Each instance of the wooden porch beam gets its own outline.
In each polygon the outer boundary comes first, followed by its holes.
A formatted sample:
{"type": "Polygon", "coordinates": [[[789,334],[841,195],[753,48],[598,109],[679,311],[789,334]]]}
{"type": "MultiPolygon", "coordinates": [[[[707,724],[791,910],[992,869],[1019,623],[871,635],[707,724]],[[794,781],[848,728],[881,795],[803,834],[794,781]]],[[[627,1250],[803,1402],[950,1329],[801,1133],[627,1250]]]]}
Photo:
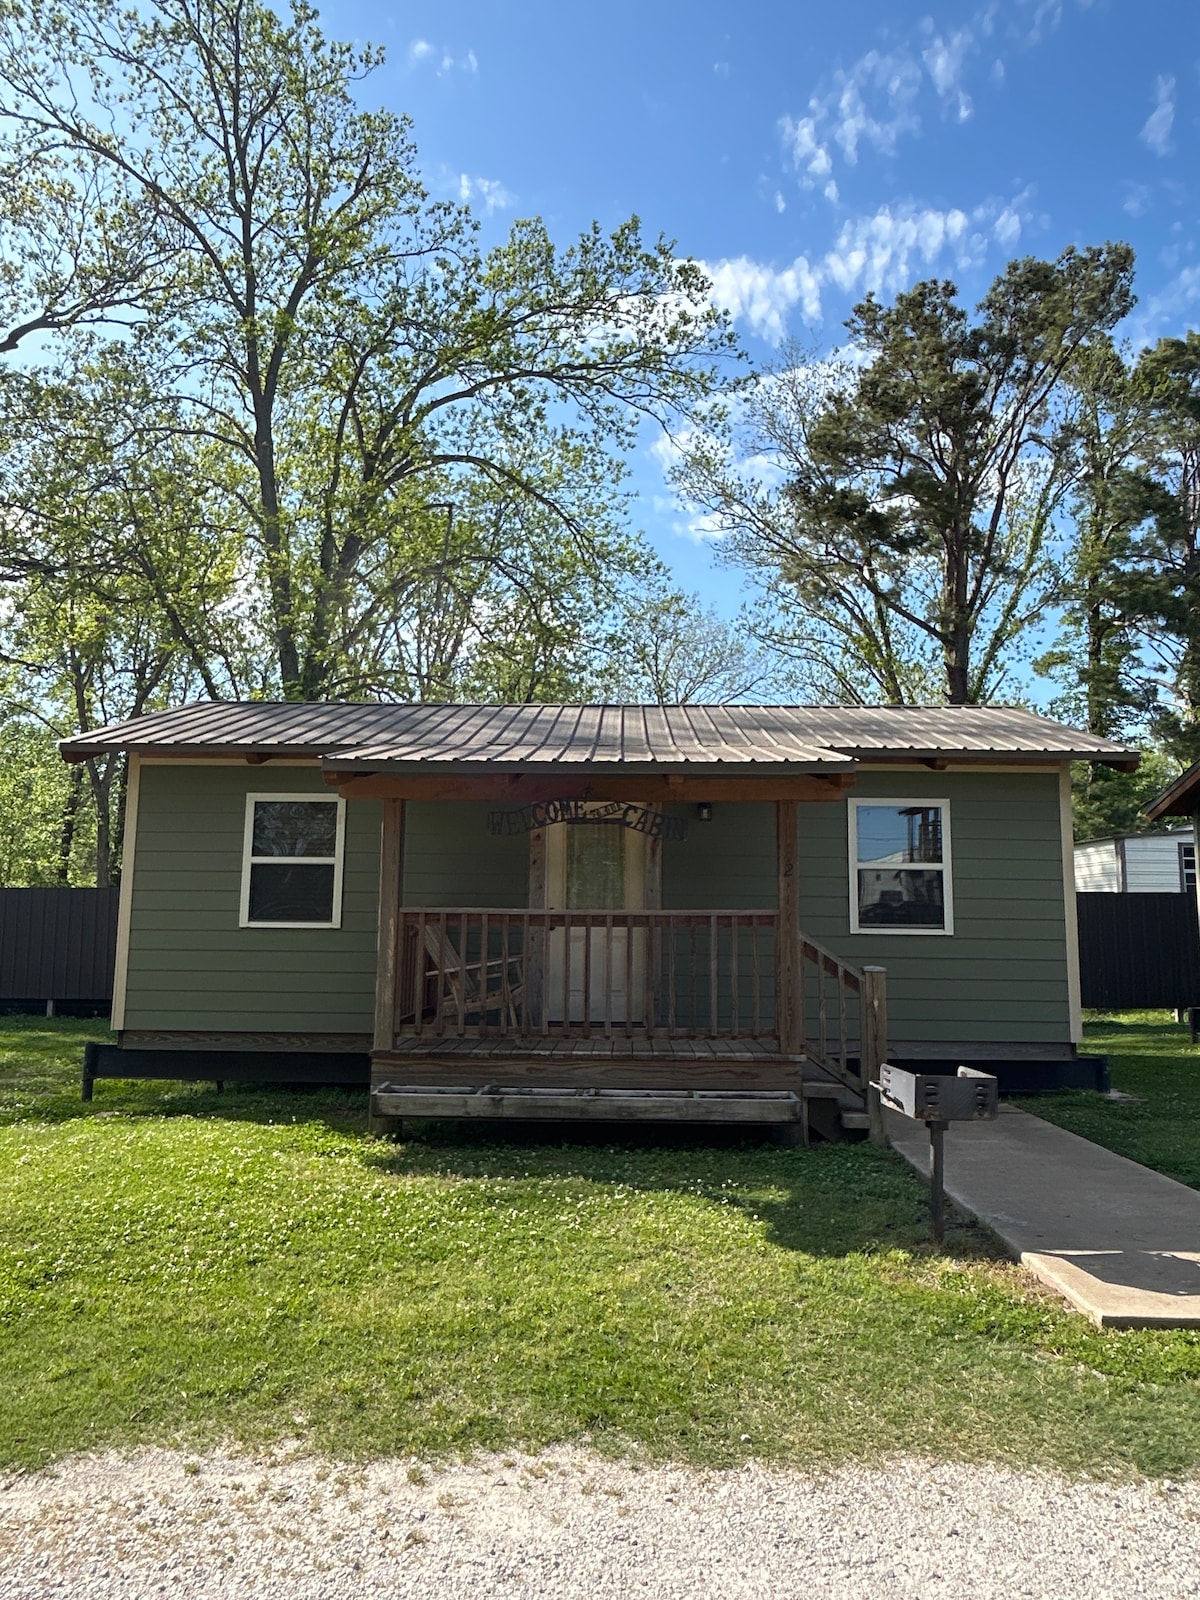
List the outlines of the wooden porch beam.
{"type": "Polygon", "coordinates": [[[688,775],[651,775],[632,773],[624,776],[509,774],[477,776],[401,774],[358,774],[326,770],[325,782],[345,798],[393,801],[479,802],[508,807],[565,799],[638,801],[647,803],[686,802],[778,801],[809,802],[838,801],[854,780],[853,773],[786,777],[747,777],[688,775]]]}
{"type": "Polygon", "coordinates": [[[383,807],[381,838],[374,1044],[376,1051],[393,1049],[396,1030],[396,1001],[399,955],[399,932],[401,917],[405,814],[404,800],[388,798],[383,807]]]}
{"type": "Polygon", "coordinates": [[[798,1054],[804,1049],[804,1030],[799,919],[798,872],[799,835],[797,810],[794,803],[781,799],[776,805],[776,825],[778,888],[778,908],[776,998],[777,1022],[781,1050],[786,1054],[798,1054]]]}

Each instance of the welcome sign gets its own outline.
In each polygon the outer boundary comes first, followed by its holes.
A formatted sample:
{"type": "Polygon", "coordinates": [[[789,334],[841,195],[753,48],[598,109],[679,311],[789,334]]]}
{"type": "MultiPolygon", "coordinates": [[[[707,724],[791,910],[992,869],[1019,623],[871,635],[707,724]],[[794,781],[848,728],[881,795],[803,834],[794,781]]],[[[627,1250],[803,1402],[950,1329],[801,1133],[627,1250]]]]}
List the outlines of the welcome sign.
{"type": "Polygon", "coordinates": [[[687,839],[687,824],[682,819],[669,817],[641,805],[616,801],[596,806],[582,800],[553,800],[548,802],[531,804],[516,810],[490,812],[488,820],[489,833],[507,836],[531,831],[557,823],[616,824],[644,834],[649,838],[682,841],[687,839]]]}

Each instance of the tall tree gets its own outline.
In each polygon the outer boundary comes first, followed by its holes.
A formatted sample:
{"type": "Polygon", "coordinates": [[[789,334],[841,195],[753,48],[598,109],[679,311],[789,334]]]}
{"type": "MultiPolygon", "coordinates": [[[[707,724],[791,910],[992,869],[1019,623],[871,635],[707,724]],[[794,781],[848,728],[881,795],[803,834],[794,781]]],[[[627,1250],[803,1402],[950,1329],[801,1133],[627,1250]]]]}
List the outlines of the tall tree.
{"type": "Polygon", "coordinates": [[[1147,509],[1152,515],[1121,578],[1127,610],[1139,625],[1156,701],[1151,714],[1152,729],[1175,758],[1188,763],[1200,758],[1200,334],[1192,331],[1183,339],[1164,339],[1140,356],[1135,379],[1150,413],[1152,428],[1144,454],[1147,478],[1152,491],[1147,509]]]}
{"type": "Polygon", "coordinates": [[[952,704],[987,699],[1002,681],[1008,659],[1046,603],[1047,545],[1064,480],[1045,438],[1064,371],[1082,348],[1110,328],[1131,306],[1132,251],[1121,244],[1066,252],[1055,261],[1015,260],[993,284],[971,320],[949,282],[922,282],[887,306],[869,296],[847,321],[855,360],[832,367],[792,352],[787,366],[760,384],[746,411],[746,428],[697,438],[678,473],[679,488],[712,516],[731,559],[766,577],[797,631],[816,630],[819,664],[844,696],[912,700],[935,692],[952,704]]]}
{"type": "MultiPolygon", "coordinates": [[[[230,611],[239,579],[238,543],[208,516],[202,476],[196,472],[195,451],[167,417],[156,419],[150,399],[125,367],[109,360],[0,384],[0,518],[9,532],[0,559],[0,658],[12,672],[8,707],[18,721],[60,736],[146,711],[190,692],[236,692],[244,663],[233,656],[238,620],[230,611]]],[[[76,829],[96,839],[96,879],[103,884],[117,868],[123,811],[124,770],[120,760],[105,757],[84,764],[63,803],[61,860],[71,861],[76,829]]]]}
{"type": "Polygon", "coordinates": [[[664,571],[655,581],[645,582],[624,602],[608,642],[608,661],[601,675],[604,689],[609,698],[665,704],[712,703],[720,704],[775,699],[784,683],[777,664],[756,644],[745,616],[730,621],[702,602],[700,596],[674,589],[664,571]]]}
{"type": "Polygon", "coordinates": [[[1140,531],[1161,503],[1161,496],[1145,472],[1146,455],[1152,444],[1153,424],[1143,389],[1125,355],[1107,337],[1099,336],[1080,352],[1065,373],[1065,402],[1054,448],[1068,479],[1063,509],[1073,528],[1072,545],[1060,569],[1054,597],[1064,609],[1058,642],[1036,664],[1038,670],[1059,679],[1064,688],[1057,710],[1101,737],[1122,738],[1143,725],[1150,703],[1139,671],[1137,620],[1132,613],[1124,577],[1135,557],[1140,531]]]}
{"type": "Polygon", "coordinates": [[[560,251],[539,222],[520,223],[503,246],[485,253],[464,209],[430,201],[419,180],[407,121],[359,108],[357,83],[379,65],[379,53],[327,41],[303,0],[283,19],[255,0],[153,0],[139,12],[107,0],[10,0],[0,35],[0,120],[7,129],[8,168],[55,178],[63,161],[97,174],[97,184],[77,186],[74,224],[81,239],[137,238],[134,222],[150,231],[132,277],[142,317],[131,333],[146,368],[161,372],[192,433],[214,445],[206,464],[235,524],[244,521],[277,690],[296,699],[328,696],[345,677],[347,613],[378,553],[422,499],[443,498],[445,478],[482,480],[547,510],[571,539],[588,542],[588,508],[554,467],[566,450],[609,456],[630,444],[640,418],[683,414],[711,392],[733,336],[708,301],[704,276],[663,241],[645,245],[633,220],[606,237],[596,228],[560,251]]]}

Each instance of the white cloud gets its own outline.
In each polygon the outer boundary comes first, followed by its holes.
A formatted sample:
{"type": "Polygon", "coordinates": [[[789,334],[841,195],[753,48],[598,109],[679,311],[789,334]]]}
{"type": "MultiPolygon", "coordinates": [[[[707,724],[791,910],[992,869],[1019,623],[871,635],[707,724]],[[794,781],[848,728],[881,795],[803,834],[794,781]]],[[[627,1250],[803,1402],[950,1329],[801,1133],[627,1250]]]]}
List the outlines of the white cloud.
{"type": "Polygon", "coordinates": [[[849,166],[857,163],[859,144],[865,141],[884,154],[892,154],[900,134],[918,131],[920,123],[913,107],[921,87],[921,71],[917,63],[907,54],[885,54],[872,50],[861,58],[849,72],[835,74],[835,90],[830,108],[833,137],[849,166]]]}
{"type": "Polygon", "coordinates": [[[830,172],[832,164],[827,147],[817,137],[815,120],[811,116],[795,120],[785,116],[780,121],[780,129],[786,146],[798,171],[802,166],[811,177],[824,176],[830,172]]]}
{"type": "Polygon", "coordinates": [[[473,50],[468,50],[463,57],[457,58],[446,48],[436,46],[426,39],[418,38],[409,43],[407,59],[410,70],[437,59],[436,74],[440,77],[457,70],[472,75],[478,75],[478,60],[473,50]]]}
{"type": "Polygon", "coordinates": [[[1184,268],[1157,293],[1138,306],[1128,324],[1129,336],[1135,345],[1148,345],[1165,336],[1181,336],[1194,320],[1196,306],[1200,299],[1200,266],[1189,266],[1184,268]]]}
{"type": "Polygon", "coordinates": [[[1028,190],[1009,201],[987,200],[969,212],[953,207],[884,206],[873,214],[848,219],[841,224],[831,247],[821,257],[800,256],[783,269],[745,257],[701,264],[711,278],[711,301],[764,341],[778,345],[786,335],[791,315],[797,307],[810,323],[822,315],[822,291],[827,285],[846,295],[897,293],[946,262],[961,270],[976,266],[996,246],[1011,255],[1029,218],[1028,190]]]}
{"type": "Polygon", "coordinates": [[[872,216],[847,220],[824,261],[824,275],[845,292],[888,292],[907,286],[921,270],[928,268],[942,253],[951,252],[959,265],[967,265],[976,257],[966,213],[956,208],[943,211],[933,208],[892,208],[886,205],[872,216]]]}
{"type": "Polygon", "coordinates": [[[458,192],[461,203],[481,206],[487,215],[510,208],[515,202],[515,197],[499,181],[461,173],[458,179],[458,192]]]}
{"type": "Polygon", "coordinates": [[[774,194],[774,202],[777,213],[781,214],[786,211],[786,201],[781,192],[777,190],[774,194]]]}
{"type": "Polygon", "coordinates": [[[1015,208],[1010,205],[1004,208],[996,218],[992,226],[993,236],[1003,249],[1012,251],[1019,241],[1022,229],[1022,218],[1015,208]]]}
{"type": "Polygon", "coordinates": [[[952,106],[958,121],[966,121],[972,113],[972,101],[963,86],[962,80],[967,54],[975,49],[975,36],[970,28],[963,28],[944,37],[940,35],[934,37],[923,53],[923,59],[935,89],[944,105],[952,106]]]}
{"type": "Polygon", "coordinates": [[[1150,208],[1152,197],[1152,191],[1149,186],[1136,183],[1127,184],[1127,192],[1122,204],[1122,209],[1131,217],[1136,219],[1145,214],[1150,208]]]}
{"type": "Polygon", "coordinates": [[[820,313],[819,279],[805,256],[798,257],[789,267],[779,270],[744,256],[735,259],[701,264],[711,279],[711,299],[715,304],[769,343],[778,344],[785,335],[789,314],[798,303],[806,317],[814,320],[820,313]]]}
{"type": "Polygon", "coordinates": [[[1155,83],[1155,106],[1141,130],[1140,137],[1158,156],[1164,156],[1171,152],[1170,136],[1175,114],[1174,92],[1175,88],[1175,77],[1160,74],[1155,83]]]}
{"type": "Polygon", "coordinates": [[[849,167],[857,164],[861,151],[868,147],[886,155],[894,154],[901,137],[920,133],[919,100],[930,87],[945,110],[961,123],[971,117],[973,105],[964,81],[969,63],[993,31],[993,7],[987,7],[961,27],[937,34],[928,20],[921,27],[928,41],[919,48],[907,43],[887,51],[871,49],[847,68],[838,69],[810,97],[804,115],[781,117],[779,125],[784,148],[806,189],[831,174],[835,150],[849,167]]]}

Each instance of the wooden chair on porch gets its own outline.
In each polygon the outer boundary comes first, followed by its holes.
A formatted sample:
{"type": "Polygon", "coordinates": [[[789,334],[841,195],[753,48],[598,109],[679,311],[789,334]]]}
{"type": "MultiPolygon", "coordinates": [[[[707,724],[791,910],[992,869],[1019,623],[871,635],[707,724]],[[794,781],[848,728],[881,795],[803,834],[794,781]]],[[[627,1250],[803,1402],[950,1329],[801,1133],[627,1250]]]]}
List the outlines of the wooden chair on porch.
{"type": "Polygon", "coordinates": [[[426,978],[434,983],[437,1015],[458,1020],[483,1019],[489,1012],[501,1012],[508,1026],[515,1030],[524,996],[524,952],[508,952],[496,958],[489,958],[485,949],[480,960],[464,960],[461,951],[446,926],[429,923],[425,925],[426,978]]]}

